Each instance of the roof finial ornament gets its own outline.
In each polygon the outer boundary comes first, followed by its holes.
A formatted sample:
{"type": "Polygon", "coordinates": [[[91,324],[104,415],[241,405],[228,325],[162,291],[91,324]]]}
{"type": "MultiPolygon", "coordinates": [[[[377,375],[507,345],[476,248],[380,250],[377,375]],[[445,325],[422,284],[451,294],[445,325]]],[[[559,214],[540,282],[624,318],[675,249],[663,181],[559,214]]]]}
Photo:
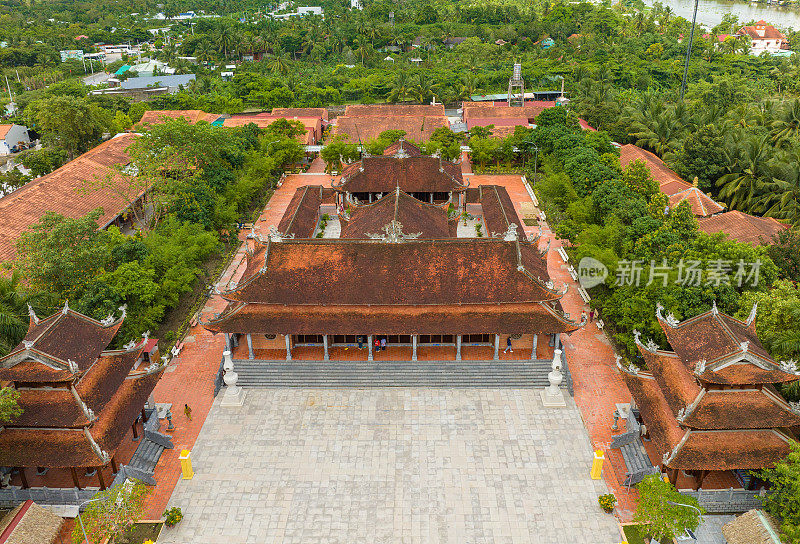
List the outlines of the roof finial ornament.
{"type": "Polygon", "coordinates": [[[111,325],[114,321],[114,317],[113,314],[109,314],[108,316],[100,321],[102,325],[106,327],[111,325]]]}
{"type": "Polygon", "coordinates": [[[63,315],[67,315],[70,309],[68,305],[68,300],[65,300],[65,302],[62,312],[63,315]]]}
{"type": "Polygon", "coordinates": [[[142,336],[143,340],[143,343],[147,343],[149,339],[151,332],[152,331],[148,330],[144,332],[142,336]]]}
{"type": "Polygon", "coordinates": [[[719,313],[716,303],[716,300],[714,300],[712,306],[711,311],[712,315],[718,315],[719,313]]]}
{"type": "Polygon", "coordinates": [[[133,348],[134,350],[136,344],[135,341],[131,340],[131,341],[124,345],[123,348],[128,352],[133,351],[133,348]]]}
{"type": "Polygon", "coordinates": [[[663,316],[662,313],[665,307],[659,302],[656,307],[656,316],[660,321],[664,321],[672,328],[677,327],[679,323],[672,312],[667,313],[666,317],[663,316]]]}
{"type": "Polygon", "coordinates": [[[749,341],[742,341],[740,345],[741,350],[745,353],[747,353],[749,348],[749,341]]]}
{"type": "Polygon", "coordinates": [[[686,411],[685,406],[678,411],[677,416],[676,418],[679,423],[683,423],[683,419],[684,420],[686,415],[686,411]]]}
{"type": "Polygon", "coordinates": [[[704,359],[700,359],[696,364],[694,371],[696,375],[701,375],[705,372],[706,368],[706,363],[708,362],[704,359]]]}
{"type": "Polygon", "coordinates": [[[124,320],[126,318],[127,312],[127,304],[124,304],[118,308],[121,312],[121,315],[120,320],[124,320]]]}
{"type": "Polygon", "coordinates": [[[28,350],[34,345],[34,341],[24,340],[22,341],[23,347],[27,350],[28,350]]]}
{"type": "Polygon", "coordinates": [[[800,415],[800,402],[791,402],[790,400],[789,404],[791,411],[799,415],[800,415]]]}
{"type": "Polygon", "coordinates": [[[755,301],[751,309],[751,311],[747,319],[746,323],[748,326],[754,323],[757,313],[757,309],[758,301],[755,301]]]}
{"type": "Polygon", "coordinates": [[[650,351],[654,353],[660,349],[660,348],[652,339],[648,339],[648,340],[645,347],[650,351]]]}
{"type": "Polygon", "coordinates": [[[374,234],[366,233],[366,236],[371,239],[378,240],[389,243],[400,243],[405,241],[419,238],[422,232],[407,234],[402,231],[403,225],[398,220],[393,220],[383,227],[384,234],[374,234]]]}
{"type": "Polygon", "coordinates": [[[508,230],[504,233],[503,238],[504,241],[518,241],[517,230],[517,225],[514,223],[510,223],[508,226],[508,230]]]}
{"type": "Polygon", "coordinates": [[[643,345],[640,338],[641,334],[641,332],[634,328],[633,333],[635,343],[639,345],[643,345]]]}
{"type": "Polygon", "coordinates": [[[30,319],[32,320],[34,324],[38,325],[40,321],[33,308],[29,302],[28,305],[28,311],[30,319]]]}
{"type": "Polygon", "coordinates": [[[787,361],[780,361],[781,370],[787,373],[792,374],[800,374],[797,361],[793,360],[787,361]]]}
{"type": "Polygon", "coordinates": [[[79,368],[76,362],[70,359],[67,360],[69,370],[71,373],[76,374],[79,372],[79,368]]]}
{"type": "Polygon", "coordinates": [[[616,365],[618,369],[622,370],[622,362],[621,364],[622,357],[619,355],[615,353],[615,355],[616,365]]]}
{"type": "Polygon", "coordinates": [[[281,242],[285,240],[294,238],[294,234],[281,234],[273,224],[269,229],[269,237],[270,241],[275,242],[281,242]]]}

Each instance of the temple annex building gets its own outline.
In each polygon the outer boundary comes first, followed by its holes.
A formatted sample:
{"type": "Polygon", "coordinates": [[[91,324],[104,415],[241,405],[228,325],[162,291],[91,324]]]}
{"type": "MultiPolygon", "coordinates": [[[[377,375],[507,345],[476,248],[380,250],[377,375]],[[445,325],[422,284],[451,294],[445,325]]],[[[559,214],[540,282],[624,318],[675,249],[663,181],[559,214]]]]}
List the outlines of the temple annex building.
{"type": "Polygon", "coordinates": [[[0,467],[5,467],[2,476],[21,488],[38,487],[44,495],[38,498],[48,503],[47,488],[107,488],[118,477],[130,476],[154,484],[145,473],[122,464],[131,462],[131,444],[125,438],[130,431],[140,447],[159,432],[150,428],[159,421],[152,409],[146,410],[146,403],[166,367],[157,357],[156,341],[146,337],[130,342],[120,349],[108,349],[125,319],[125,309],[120,318],[108,317],[100,322],[72,310],[66,303],[63,310],[41,320],[31,309],[29,330],[20,344],[0,360],[0,385],[14,387],[19,393],[18,405],[23,412],[0,428],[0,467]]]}
{"type": "Polygon", "coordinates": [[[469,186],[458,164],[422,154],[418,148],[402,140],[389,147],[382,156],[368,156],[348,166],[330,186],[299,186],[279,224],[265,237],[255,232],[248,241],[247,267],[240,279],[221,290],[229,306],[205,325],[210,331],[223,333],[235,359],[292,360],[298,358],[323,362],[341,357],[379,360],[384,347],[402,360],[497,360],[505,347],[532,359],[552,357],[548,349],[559,345],[559,334],[575,332],[582,324],[564,313],[560,301],[567,287],[554,285],[548,274],[544,249],[538,248],[538,236],[527,239],[506,188],[492,185],[469,186]]]}
{"type": "Polygon", "coordinates": [[[718,311],[715,304],[709,312],[679,322],[658,305],[657,317],[673,351],[661,349],[651,339],[642,344],[639,333],[635,333],[637,344],[648,370],[617,363],[640,414],[657,456],[653,464],[661,467],[675,484],[679,470],[693,476],[698,490],[711,472],[735,471],[745,486],[751,487],[755,484],[748,471],[771,467],[787,455],[800,427],[800,404],[787,402],[775,388],[781,384],[800,379],[800,370],[794,362],[775,362],[758,340],[755,327],[756,309],[754,305],[747,321],[741,321],[718,311]]]}

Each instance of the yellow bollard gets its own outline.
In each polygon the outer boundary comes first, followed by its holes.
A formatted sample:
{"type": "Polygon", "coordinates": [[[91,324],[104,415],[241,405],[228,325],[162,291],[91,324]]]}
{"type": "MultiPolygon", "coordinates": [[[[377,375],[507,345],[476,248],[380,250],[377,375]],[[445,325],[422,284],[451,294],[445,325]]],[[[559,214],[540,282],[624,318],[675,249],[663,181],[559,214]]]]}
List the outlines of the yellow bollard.
{"type": "Polygon", "coordinates": [[[182,450],[179,458],[181,463],[182,475],[182,479],[192,479],[194,474],[193,473],[190,451],[186,449],[182,450]]]}
{"type": "Polygon", "coordinates": [[[592,466],[590,475],[592,480],[597,480],[601,479],[602,467],[604,459],[604,451],[597,449],[594,454],[594,460],[592,466]]]}

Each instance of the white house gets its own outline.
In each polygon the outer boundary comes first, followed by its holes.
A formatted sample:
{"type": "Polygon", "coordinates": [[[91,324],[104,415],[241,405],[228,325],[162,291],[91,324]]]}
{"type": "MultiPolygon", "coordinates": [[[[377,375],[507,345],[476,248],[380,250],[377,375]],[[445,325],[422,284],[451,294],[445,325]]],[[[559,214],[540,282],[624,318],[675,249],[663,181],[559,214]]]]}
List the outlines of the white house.
{"type": "Polygon", "coordinates": [[[753,55],[758,55],[765,51],[773,54],[789,49],[788,38],[773,26],[762,20],[751,26],[746,26],[740,29],[737,33],[738,36],[748,36],[751,41],[751,48],[750,53],[753,55]]]}
{"type": "Polygon", "coordinates": [[[27,127],[15,124],[2,124],[0,127],[0,155],[6,155],[19,151],[21,147],[26,148],[30,145],[30,140],[27,127]]]}

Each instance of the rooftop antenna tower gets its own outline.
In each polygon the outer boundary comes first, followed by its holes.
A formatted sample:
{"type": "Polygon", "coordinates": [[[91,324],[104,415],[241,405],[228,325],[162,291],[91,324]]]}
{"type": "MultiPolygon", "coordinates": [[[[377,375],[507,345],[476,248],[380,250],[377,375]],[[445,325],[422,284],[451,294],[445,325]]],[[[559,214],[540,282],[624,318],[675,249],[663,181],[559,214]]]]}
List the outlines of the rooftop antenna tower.
{"type": "Polygon", "coordinates": [[[524,107],[524,80],[521,75],[521,63],[515,63],[513,67],[513,72],[511,77],[509,80],[507,100],[510,107],[524,107]]]}

